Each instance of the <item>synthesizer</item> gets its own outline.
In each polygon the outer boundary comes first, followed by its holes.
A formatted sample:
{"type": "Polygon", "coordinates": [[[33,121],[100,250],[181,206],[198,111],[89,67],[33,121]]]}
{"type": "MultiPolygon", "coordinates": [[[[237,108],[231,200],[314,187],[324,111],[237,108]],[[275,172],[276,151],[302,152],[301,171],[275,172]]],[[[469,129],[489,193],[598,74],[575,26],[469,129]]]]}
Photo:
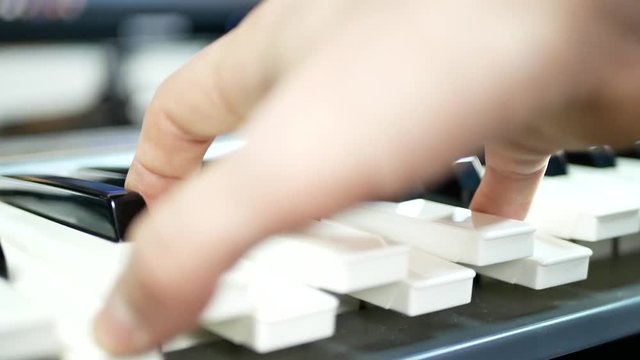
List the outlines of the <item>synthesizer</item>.
{"type": "MultiPolygon", "coordinates": [[[[199,331],[180,335],[155,350],[134,359],[186,359],[233,358],[245,359],[338,358],[394,359],[403,358],[459,358],[487,356],[498,358],[554,358],[640,332],[640,262],[640,189],[635,185],[640,175],[640,163],[636,153],[616,154],[602,145],[580,153],[564,153],[554,156],[527,219],[518,221],[470,211],[467,204],[483,174],[483,159],[473,156],[452,163],[455,175],[448,184],[396,201],[365,202],[293,233],[276,234],[249,251],[224,275],[199,319],[199,331]]],[[[138,128],[119,128],[19,139],[2,144],[0,162],[0,359],[112,359],[98,348],[91,337],[91,320],[127,260],[130,249],[124,235],[131,220],[146,206],[140,196],[122,188],[135,148],[138,128]]],[[[229,135],[216,139],[206,156],[212,160],[238,149],[243,143],[229,135]]]]}

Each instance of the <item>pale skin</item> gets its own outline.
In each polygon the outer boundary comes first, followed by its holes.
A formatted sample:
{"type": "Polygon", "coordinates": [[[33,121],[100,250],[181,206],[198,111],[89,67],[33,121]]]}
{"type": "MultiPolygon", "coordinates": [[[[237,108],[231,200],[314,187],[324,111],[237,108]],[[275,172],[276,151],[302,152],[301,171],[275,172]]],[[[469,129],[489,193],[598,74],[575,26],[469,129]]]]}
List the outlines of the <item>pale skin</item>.
{"type": "Polygon", "coordinates": [[[238,27],[202,51],[163,83],[147,111],[139,145],[125,186],[141,193],[150,205],[126,236],[134,245],[132,259],[96,321],[96,340],[112,354],[130,354],[148,350],[177,334],[196,328],[198,315],[214,290],[216,279],[248,249],[270,234],[292,230],[365,200],[395,197],[419,183],[429,186],[442,178],[454,160],[486,145],[487,171],[471,206],[475,210],[523,220],[546,166],[547,157],[557,150],[603,143],[623,147],[640,138],[640,7],[634,0],[599,1],[417,0],[268,0],[259,5],[238,27]],[[248,142],[242,149],[201,170],[202,158],[215,136],[233,131],[248,142]]]}

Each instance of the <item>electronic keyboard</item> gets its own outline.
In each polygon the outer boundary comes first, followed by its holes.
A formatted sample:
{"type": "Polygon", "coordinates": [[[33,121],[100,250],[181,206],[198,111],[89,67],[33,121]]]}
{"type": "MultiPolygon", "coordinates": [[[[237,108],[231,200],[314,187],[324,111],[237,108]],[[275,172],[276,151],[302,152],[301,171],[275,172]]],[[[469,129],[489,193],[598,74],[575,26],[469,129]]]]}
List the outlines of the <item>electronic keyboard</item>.
{"type": "MultiPolygon", "coordinates": [[[[622,157],[603,147],[595,147],[584,153],[563,153],[554,157],[527,219],[520,221],[470,211],[467,205],[483,174],[483,163],[477,156],[457,160],[450,184],[394,201],[365,202],[325,219],[319,219],[299,231],[272,235],[246,253],[219,281],[215,292],[199,319],[199,331],[178,335],[154,351],[133,358],[142,359],[264,358],[269,359],[346,357],[351,358],[460,358],[468,356],[489,356],[500,358],[551,358],[640,332],[638,319],[640,280],[640,252],[640,188],[636,186],[640,171],[640,161],[632,152],[622,157]],[[586,326],[596,326],[581,335],[586,326]]],[[[92,133],[53,136],[38,143],[28,141],[33,154],[20,151],[13,142],[2,145],[11,151],[0,164],[0,359],[112,359],[98,348],[91,336],[92,319],[127,260],[130,250],[125,233],[131,221],[146,205],[139,195],[122,188],[134,152],[137,127],[92,133]],[[52,142],[63,148],[65,144],[81,144],[63,151],[46,151],[52,142]],[[114,136],[131,141],[121,144],[114,136]]],[[[217,138],[204,160],[214,160],[244,146],[230,135],[217,138]]]]}

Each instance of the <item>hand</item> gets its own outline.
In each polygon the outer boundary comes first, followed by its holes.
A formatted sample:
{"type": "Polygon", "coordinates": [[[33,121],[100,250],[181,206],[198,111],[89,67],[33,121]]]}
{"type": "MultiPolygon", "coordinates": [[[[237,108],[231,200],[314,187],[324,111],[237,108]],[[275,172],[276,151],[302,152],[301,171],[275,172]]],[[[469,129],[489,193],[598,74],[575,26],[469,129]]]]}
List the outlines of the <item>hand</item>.
{"type": "Polygon", "coordinates": [[[195,328],[198,315],[213,291],[217,277],[250,247],[271,234],[292,229],[365,200],[387,198],[401,194],[419,182],[430,186],[442,178],[454,160],[486,145],[487,172],[472,204],[473,209],[514,218],[524,218],[551,152],[594,144],[626,145],[640,137],[640,46],[640,7],[633,1],[508,1],[334,0],[312,1],[283,0],[262,2],[238,27],[202,51],[161,85],[147,112],[138,149],[127,180],[127,188],[141,193],[150,205],[127,236],[135,244],[132,260],[96,322],[97,340],[112,353],[123,354],[146,350],[178,333],[195,328]],[[216,135],[234,131],[247,142],[244,148],[201,170],[202,157],[216,135]]]}

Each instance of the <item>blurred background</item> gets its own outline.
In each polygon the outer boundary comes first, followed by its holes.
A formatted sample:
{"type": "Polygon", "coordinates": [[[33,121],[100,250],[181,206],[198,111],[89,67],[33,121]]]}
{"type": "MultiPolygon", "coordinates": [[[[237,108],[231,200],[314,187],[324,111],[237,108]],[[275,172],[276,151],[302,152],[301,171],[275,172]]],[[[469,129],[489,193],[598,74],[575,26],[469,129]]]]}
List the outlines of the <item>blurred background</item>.
{"type": "Polygon", "coordinates": [[[234,27],[259,0],[0,0],[0,142],[32,135],[56,134],[67,131],[84,130],[88,133],[121,127],[134,128],[139,126],[146,107],[155,90],[164,78],[184,63],[204,46],[234,27]]]}

